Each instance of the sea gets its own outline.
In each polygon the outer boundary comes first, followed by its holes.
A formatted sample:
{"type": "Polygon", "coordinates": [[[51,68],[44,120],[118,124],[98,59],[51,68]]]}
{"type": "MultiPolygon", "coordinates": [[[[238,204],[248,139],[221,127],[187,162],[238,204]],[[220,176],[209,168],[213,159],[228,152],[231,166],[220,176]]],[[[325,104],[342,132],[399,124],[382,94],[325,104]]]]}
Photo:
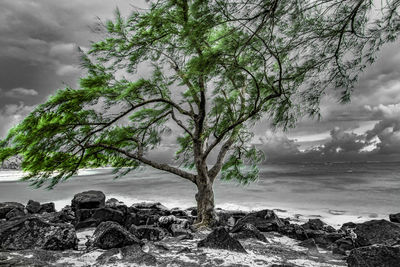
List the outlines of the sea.
{"type": "MultiPolygon", "coordinates": [[[[274,209],[280,217],[290,218],[294,221],[302,222],[312,218],[318,218],[337,228],[342,224],[349,221],[358,222],[374,219],[388,219],[389,213],[400,213],[400,162],[330,162],[328,163],[271,164],[260,166],[260,178],[255,182],[245,185],[241,185],[234,181],[225,181],[217,180],[214,186],[216,207],[222,209],[252,211],[264,209],[274,209]]],[[[116,179],[111,168],[81,170],[77,175],[57,185],[54,189],[50,190],[43,188],[36,189],[27,182],[23,182],[19,180],[24,174],[20,171],[0,170],[0,202],[11,201],[26,203],[31,199],[41,202],[54,202],[58,210],[69,204],[74,194],[88,190],[99,190],[104,192],[108,198],[116,198],[128,205],[139,202],[160,202],[169,208],[188,208],[196,205],[194,197],[197,191],[194,184],[177,176],[150,168],[144,168],[116,179]]]]}

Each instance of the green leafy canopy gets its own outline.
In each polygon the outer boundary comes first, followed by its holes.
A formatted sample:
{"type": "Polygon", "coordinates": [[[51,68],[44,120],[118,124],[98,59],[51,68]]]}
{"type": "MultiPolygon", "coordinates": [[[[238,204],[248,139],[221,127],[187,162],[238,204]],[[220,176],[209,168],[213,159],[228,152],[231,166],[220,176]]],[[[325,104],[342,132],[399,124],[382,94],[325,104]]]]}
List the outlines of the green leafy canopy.
{"type": "Polygon", "coordinates": [[[93,43],[90,51],[82,54],[82,65],[88,73],[80,81],[80,89],[67,88],[60,90],[45,103],[40,105],[17,126],[13,128],[0,144],[0,160],[19,154],[23,156],[22,168],[28,175],[24,178],[39,187],[48,181],[50,188],[75,174],[79,168],[115,167],[120,176],[144,164],[175,174],[196,183],[203,179],[213,181],[218,176],[228,180],[235,179],[244,184],[258,177],[257,165],[264,157],[251,143],[253,133],[249,129],[264,116],[269,116],[277,127],[294,127],[297,118],[305,115],[318,116],[320,99],[328,89],[338,89],[340,101],[348,101],[354,84],[360,72],[375,59],[375,54],[383,44],[396,40],[400,29],[399,0],[383,1],[378,5],[370,0],[250,0],[246,1],[228,0],[161,0],[151,3],[147,11],[134,11],[125,19],[117,9],[115,19],[104,24],[107,34],[102,41],[93,43]],[[178,166],[159,163],[148,158],[148,152],[159,147],[165,134],[175,135],[179,147],[174,155],[178,166]]]}

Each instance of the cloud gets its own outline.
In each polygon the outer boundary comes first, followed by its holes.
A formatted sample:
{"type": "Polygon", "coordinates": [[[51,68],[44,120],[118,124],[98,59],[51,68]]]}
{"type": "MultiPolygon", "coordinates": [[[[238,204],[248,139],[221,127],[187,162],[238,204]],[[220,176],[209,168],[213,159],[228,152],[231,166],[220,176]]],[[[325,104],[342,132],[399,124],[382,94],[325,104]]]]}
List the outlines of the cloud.
{"type": "Polygon", "coordinates": [[[4,93],[5,96],[9,97],[18,98],[22,96],[34,96],[38,95],[38,92],[36,90],[32,89],[28,89],[20,87],[16,88],[14,88],[4,93]]]}
{"type": "Polygon", "coordinates": [[[1,138],[5,137],[9,129],[15,126],[23,120],[34,108],[34,106],[29,106],[25,105],[22,101],[18,104],[11,104],[5,105],[5,107],[1,109],[0,110],[0,138],[1,138]]]}

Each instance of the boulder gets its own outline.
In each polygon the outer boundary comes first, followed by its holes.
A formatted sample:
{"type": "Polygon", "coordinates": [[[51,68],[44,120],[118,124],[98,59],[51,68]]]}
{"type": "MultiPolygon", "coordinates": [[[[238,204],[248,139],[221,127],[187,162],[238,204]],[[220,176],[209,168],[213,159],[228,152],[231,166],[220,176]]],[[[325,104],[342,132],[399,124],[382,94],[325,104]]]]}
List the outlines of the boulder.
{"type": "Polygon", "coordinates": [[[22,217],[26,215],[24,211],[25,210],[23,210],[19,208],[14,208],[14,209],[7,213],[6,218],[8,220],[16,218],[22,217]]]}
{"type": "Polygon", "coordinates": [[[244,239],[253,238],[259,240],[263,242],[268,242],[266,238],[254,225],[247,223],[240,228],[234,229],[236,230],[233,235],[234,238],[239,239],[244,239]]]}
{"type": "Polygon", "coordinates": [[[349,267],[395,267],[400,266],[400,247],[398,246],[372,245],[374,246],[370,246],[359,248],[353,249],[350,253],[349,257],[347,259],[347,263],[349,267]]]}
{"type": "Polygon", "coordinates": [[[0,203],[0,219],[5,219],[7,214],[7,213],[16,208],[23,210],[24,210],[25,206],[22,204],[15,202],[2,202],[4,203],[0,203]]]}
{"type": "Polygon", "coordinates": [[[98,248],[105,249],[117,248],[137,244],[142,245],[143,243],[136,237],[116,222],[102,222],[96,229],[93,235],[93,245],[98,248]]]}
{"type": "Polygon", "coordinates": [[[41,204],[39,202],[31,200],[29,200],[26,206],[27,211],[32,214],[34,214],[38,213],[41,208],[41,204]]]}
{"type": "Polygon", "coordinates": [[[123,224],[124,220],[124,214],[122,211],[115,209],[109,208],[105,207],[107,208],[100,208],[95,210],[92,216],[92,219],[96,220],[99,223],[106,221],[112,221],[116,222],[120,224],[123,224]]]}
{"type": "Polygon", "coordinates": [[[110,198],[112,199],[108,199],[105,204],[106,207],[109,208],[121,211],[124,215],[127,214],[128,210],[128,207],[122,202],[114,198],[110,198]]]}
{"type": "Polygon", "coordinates": [[[357,224],[353,231],[355,234],[355,241],[356,247],[361,247],[376,244],[391,245],[398,244],[400,240],[400,225],[384,220],[372,220],[359,224],[357,224]]]}
{"type": "Polygon", "coordinates": [[[188,219],[189,217],[187,212],[178,208],[174,208],[170,210],[170,214],[179,218],[181,218],[188,219]]]}
{"type": "Polygon", "coordinates": [[[332,251],[333,254],[346,255],[348,254],[346,252],[351,250],[355,248],[355,245],[353,240],[349,237],[345,237],[335,241],[332,251]]]}
{"type": "Polygon", "coordinates": [[[262,232],[277,231],[282,227],[285,226],[284,222],[275,214],[273,210],[271,210],[265,209],[267,210],[262,210],[257,212],[253,212],[248,214],[244,217],[238,220],[234,227],[233,226],[232,232],[235,232],[245,224],[248,223],[253,224],[256,228],[262,232]]]}
{"type": "Polygon", "coordinates": [[[218,224],[221,226],[233,227],[235,225],[237,221],[247,215],[247,213],[246,212],[238,211],[231,211],[219,210],[221,211],[217,211],[218,219],[218,224]]]}
{"type": "Polygon", "coordinates": [[[163,239],[167,234],[163,229],[159,227],[147,226],[138,226],[132,225],[129,230],[129,232],[136,236],[137,238],[142,239],[146,239],[150,241],[158,241],[163,239]]]}
{"type": "Polygon", "coordinates": [[[281,234],[297,240],[305,240],[309,238],[306,232],[303,228],[302,226],[295,224],[287,224],[279,228],[279,233],[281,234]]]}
{"type": "Polygon", "coordinates": [[[101,208],[105,206],[105,197],[104,192],[91,190],[92,191],[87,191],[76,194],[72,200],[71,204],[72,210],[77,211],[75,210],[84,209],[92,209],[101,208]]]}
{"type": "Polygon", "coordinates": [[[309,221],[301,226],[305,229],[312,230],[319,230],[327,232],[335,232],[335,230],[332,226],[328,225],[320,220],[321,219],[309,219],[309,221]]]}
{"type": "Polygon", "coordinates": [[[221,249],[239,252],[243,253],[247,253],[239,241],[231,237],[226,229],[222,227],[221,227],[214,229],[206,238],[200,241],[199,240],[198,246],[199,248],[204,247],[216,249],[221,249]]]}
{"type": "Polygon", "coordinates": [[[78,241],[75,230],[71,224],[59,224],[49,223],[39,216],[30,215],[22,218],[9,221],[3,224],[0,229],[0,248],[4,250],[14,250],[35,249],[56,250],[75,249],[78,241]]]}
{"type": "Polygon", "coordinates": [[[43,212],[51,213],[56,212],[55,208],[55,204],[52,202],[47,203],[41,204],[40,208],[39,213],[45,213],[43,212]]]}
{"type": "Polygon", "coordinates": [[[130,212],[146,211],[150,213],[156,213],[160,215],[161,216],[165,216],[170,214],[170,213],[169,209],[160,203],[158,202],[142,202],[140,203],[136,203],[129,207],[130,212]]]}
{"type": "Polygon", "coordinates": [[[396,223],[400,223],[400,213],[396,213],[398,214],[390,214],[389,217],[390,221],[396,223]]]}

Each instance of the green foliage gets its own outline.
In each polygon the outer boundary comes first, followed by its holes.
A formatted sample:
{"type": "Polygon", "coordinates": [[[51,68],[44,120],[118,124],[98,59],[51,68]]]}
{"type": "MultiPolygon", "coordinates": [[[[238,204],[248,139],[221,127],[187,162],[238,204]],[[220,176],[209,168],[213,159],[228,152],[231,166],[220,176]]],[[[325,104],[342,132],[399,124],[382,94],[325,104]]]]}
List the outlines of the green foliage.
{"type": "Polygon", "coordinates": [[[337,89],[340,100],[349,101],[352,89],[360,72],[375,59],[375,54],[383,44],[396,40],[400,29],[399,0],[386,1],[380,10],[376,10],[371,0],[348,1],[344,0],[251,0],[247,1],[193,0],[160,0],[150,4],[149,11],[136,11],[124,19],[117,9],[114,20],[105,22],[107,34],[103,40],[93,44],[88,54],[82,53],[82,66],[88,74],[80,79],[80,89],[67,88],[60,90],[45,103],[39,106],[0,143],[0,161],[19,153],[23,158],[23,168],[28,174],[25,179],[40,187],[49,180],[49,188],[75,174],[78,169],[105,166],[115,166],[117,176],[124,175],[144,164],[179,175],[192,181],[209,177],[212,181],[221,171],[221,178],[247,183],[256,179],[258,175],[257,165],[263,156],[250,144],[252,140],[251,127],[262,117],[269,116],[277,127],[293,127],[300,116],[319,116],[319,103],[326,90],[337,89]],[[182,168],[159,163],[147,158],[147,152],[158,147],[166,134],[174,134],[177,138],[176,161],[182,168]],[[204,169],[205,163],[215,163],[208,171],[204,169]],[[216,154],[215,162],[209,158],[216,154]]]}

